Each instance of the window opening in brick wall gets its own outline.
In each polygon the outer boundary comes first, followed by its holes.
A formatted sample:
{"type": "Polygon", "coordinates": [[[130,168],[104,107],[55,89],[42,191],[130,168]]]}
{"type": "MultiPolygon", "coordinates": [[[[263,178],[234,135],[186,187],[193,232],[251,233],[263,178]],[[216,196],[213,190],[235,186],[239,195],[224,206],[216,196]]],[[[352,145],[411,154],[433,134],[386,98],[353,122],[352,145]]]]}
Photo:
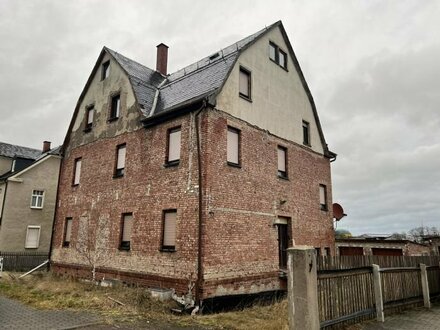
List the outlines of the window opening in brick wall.
{"type": "Polygon", "coordinates": [[[167,149],[166,162],[166,166],[169,166],[178,165],[180,161],[181,143],[181,128],[180,126],[168,130],[167,139],[167,149]]]}
{"type": "Polygon", "coordinates": [[[325,185],[321,184],[320,186],[319,184],[319,191],[320,205],[320,209],[326,211],[328,210],[327,201],[327,190],[325,185]]]}
{"type": "Polygon", "coordinates": [[[227,131],[227,162],[229,165],[239,167],[240,165],[240,143],[241,137],[240,130],[228,126],[227,131]]]}
{"type": "Polygon", "coordinates": [[[121,234],[120,250],[130,250],[131,246],[131,238],[133,222],[133,217],[132,213],[127,213],[122,215],[121,234]]]}
{"type": "Polygon", "coordinates": [[[163,216],[163,220],[162,243],[162,251],[175,251],[176,237],[176,226],[177,214],[177,210],[165,210],[163,216]]]}
{"type": "Polygon", "coordinates": [[[116,161],[115,168],[114,177],[120,177],[124,176],[125,172],[126,154],[126,144],[122,144],[117,146],[116,153],[116,161]]]}
{"type": "Polygon", "coordinates": [[[71,238],[72,227],[73,219],[70,217],[69,217],[65,219],[64,234],[63,243],[63,247],[69,247],[71,238]]]}

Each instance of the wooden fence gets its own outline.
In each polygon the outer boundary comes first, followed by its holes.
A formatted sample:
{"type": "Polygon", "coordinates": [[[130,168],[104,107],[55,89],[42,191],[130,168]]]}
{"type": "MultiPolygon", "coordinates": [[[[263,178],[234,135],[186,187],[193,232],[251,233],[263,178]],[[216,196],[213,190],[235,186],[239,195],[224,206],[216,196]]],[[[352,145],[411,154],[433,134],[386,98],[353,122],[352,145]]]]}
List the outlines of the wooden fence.
{"type": "Polygon", "coordinates": [[[48,253],[24,252],[15,253],[7,252],[1,252],[0,250],[0,255],[3,259],[3,271],[14,271],[21,272],[28,271],[46,261],[49,257],[48,253]]]}
{"type": "Polygon", "coordinates": [[[440,270],[439,265],[440,257],[415,257],[365,256],[344,256],[340,257],[321,257],[317,258],[318,278],[318,300],[321,328],[332,329],[342,326],[359,322],[376,317],[376,306],[373,271],[373,264],[380,265],[380,283],[382,290],[382,302],[386,312],[404,309],[411,305],[423,305],[422,279],[420,264],[426,264],[429,290],[429,296],[434,297],[440,294],[440,270]]]}

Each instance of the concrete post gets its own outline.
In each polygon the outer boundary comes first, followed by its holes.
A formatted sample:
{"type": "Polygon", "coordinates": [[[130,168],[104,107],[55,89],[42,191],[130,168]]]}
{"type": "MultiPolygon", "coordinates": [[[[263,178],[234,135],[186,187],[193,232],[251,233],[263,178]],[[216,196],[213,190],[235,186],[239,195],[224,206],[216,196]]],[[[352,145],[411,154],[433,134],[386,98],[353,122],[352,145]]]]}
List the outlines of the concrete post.
{"type": "Polygon", "coordinates": [[[423,294],[424,302],[424,307],[429,308],[431,308],[429,290],[429,285],[427,273],[427,266],[424,264],[420,264],[421,274],[421,281],[423,294]]]}
{"type": "Polygon", "coordinates": [[[319,330],[320,326],[318,306],[317,281],[316,250],[312,247],[304,246],[298,246],[288,249],[288,308],[289,330],[319,330]]]}
{"type": "Polygon", "coordinates": [[[384,322],[383,300],[381,280],[380,267],[379,265],[374,264],[372,265],[373,269],[373,281],[374,287],[375,301],[376,309],[377,321],[384,322]]]}

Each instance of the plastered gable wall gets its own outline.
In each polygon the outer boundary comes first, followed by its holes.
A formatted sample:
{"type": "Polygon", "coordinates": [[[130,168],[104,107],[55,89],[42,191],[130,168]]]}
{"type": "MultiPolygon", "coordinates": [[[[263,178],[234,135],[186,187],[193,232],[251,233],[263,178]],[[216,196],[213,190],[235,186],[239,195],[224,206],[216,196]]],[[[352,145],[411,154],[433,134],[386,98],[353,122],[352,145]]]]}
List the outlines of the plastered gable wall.
{"type": "Polygon", "coordinates": [[[310,122],[311,149],[322,154],[323,148],[311,105],[292,60],[288,53],[287,71],[269,59],[269,40],[280,47],[287,54],[288,49],[279,28],[277,27],[262,37],[242,53],[238,59],[217,99],[217,108],[268,131],[275,135],[295,142],[299,144],[303,144],[302,120],[310,122]],[[239,97],[239,75],[240,65],[251,72],[252,86],[251,94],[252,102],[239,97]]]}
{"type": "Polygon", "coordinates": [[[28,251],[32,251],[45,252],[49,251],[54,215],[60,159],[51,156],[50,158],[24,173],[18,178],[24,181],[18,182],[9,181],[7,191],[5,204],[3,212],[2,225],[0,232],[0,250],[13,252],[28,251]],[[37,249],[25,249],[26,230],[29,225],[41,226],[39,246],[37,249]],[[33,190],[44,190],[44,202],[43,209],[31,209],[31,196],[33,190]]]}
{"type": "Polygon", "coordinates": [[[72,148],[92,142],[98,139],[110,137],[122,134],[126,132],[135,130],[140,128],[141,124],[139,119],[140,113],[137,108],[135,99],[129,79],[126,74],[115,60],[107,53],[105,53],[91,82],[79,106],[78,112],[74,122],[66,152],[69,153],[72,148]],[[110,112],[111,102],[111,97],[120,93],[120,102],[121,107],[119,119],[111,122],[108,121],[110,112]],[[87,108],[93,105],[95,110],[92,129],[89,133],[84,133],[86,122],[87,108]],[[102,69],[102,64],[110,60],[110,76],[101,81],[102,69]]]}

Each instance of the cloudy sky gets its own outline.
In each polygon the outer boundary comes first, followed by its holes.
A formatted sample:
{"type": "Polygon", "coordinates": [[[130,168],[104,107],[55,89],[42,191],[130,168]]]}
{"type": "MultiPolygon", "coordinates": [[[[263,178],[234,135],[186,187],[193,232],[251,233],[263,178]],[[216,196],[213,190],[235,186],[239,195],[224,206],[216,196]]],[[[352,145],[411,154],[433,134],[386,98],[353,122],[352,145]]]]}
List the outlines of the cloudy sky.
{"type": "Polygon", "coordinates": [[[420,225],[440,226],[440,2],[427,0],[365,1],[257,1],[210,1],[206,0],[156,1],[85,1],[30,1],[0,0],[0,141],[38,148],[45,139],[61,145],[77,100],[103,45],[155,69],[156,44],[163,42],[169,45],[169,72],[174,71],[216,51],[278,20],[282,20],[314,97],[329,148],[338,154],[338,159],[332,166],[334,201],[339,202],[349,215],[337,225],[356,234],[402,232],[420,225]]]}

